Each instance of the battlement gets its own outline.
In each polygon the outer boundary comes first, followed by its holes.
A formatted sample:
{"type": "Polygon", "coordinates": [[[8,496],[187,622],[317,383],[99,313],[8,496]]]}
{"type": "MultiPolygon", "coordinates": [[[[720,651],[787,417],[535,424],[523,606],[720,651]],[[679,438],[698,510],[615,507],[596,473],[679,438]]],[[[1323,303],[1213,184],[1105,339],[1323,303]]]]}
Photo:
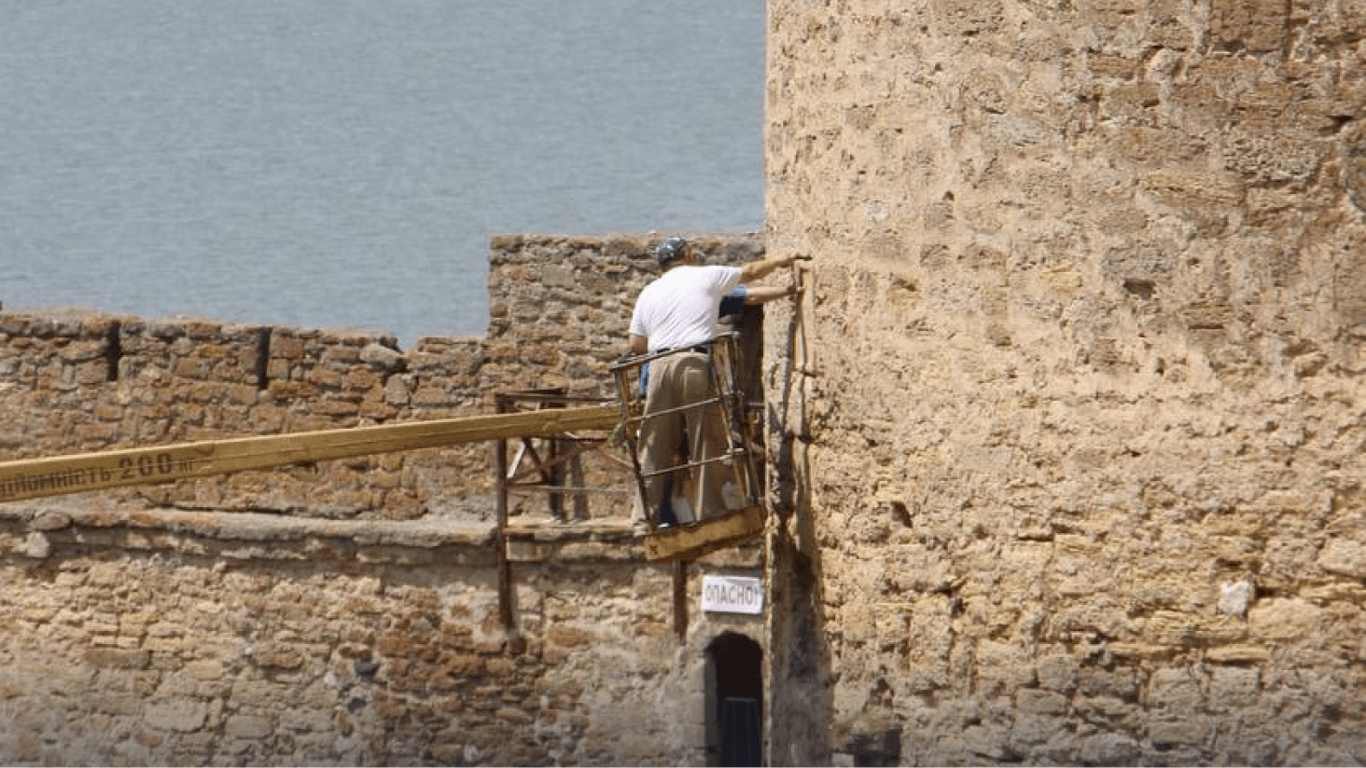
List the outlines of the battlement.
{"type": "MultiPolygon", "coordinates": [[[[648,236],[576,237],[517,235],[492,239],[489,280],[492,314],[488,335],[474,339],[421,338],[411,351],[400,350],[393,336],[373,331],[271,327],[194,318],[149,319],[84,312],[0,313],[0,408],[13,415],[0,427],[0,460],[439,419],[493,412],[497,392],[554,387],[584,398],[615,396],[609,366],[622,353],[632,298],[654,271],[648,236]]],[[[168,484],[114,493],[114,498],[199,510],[250,511],[341,519],[418,519],[428,516],[488,519],[492,481],[487,446],[474,444],[168,484]]],[[[753,236],[701,236],[698,244],[716,261],[749,259],[762,252],[762,242],[753,236]]]]}

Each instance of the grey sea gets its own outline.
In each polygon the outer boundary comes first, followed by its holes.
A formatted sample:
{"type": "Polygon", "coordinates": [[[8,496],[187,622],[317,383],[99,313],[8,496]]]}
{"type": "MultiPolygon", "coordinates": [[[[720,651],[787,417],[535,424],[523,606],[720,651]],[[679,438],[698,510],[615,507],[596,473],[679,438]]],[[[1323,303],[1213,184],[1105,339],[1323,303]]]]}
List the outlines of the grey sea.
{"type": "Polygon", "coordinates": [[[486,263],[490,235],[509,232],[578,233],[758,230],[763,224],[762,134],[765,0],[691,0],[685,4],[638,0],[232,0],[5,0],[0,9],[0,299],[7,311],[75,307],[153,317],[191,315],[232,322],[371,329],[395,333],[405,348],[422,335],[480,335],[487,328],[486,263]]]}

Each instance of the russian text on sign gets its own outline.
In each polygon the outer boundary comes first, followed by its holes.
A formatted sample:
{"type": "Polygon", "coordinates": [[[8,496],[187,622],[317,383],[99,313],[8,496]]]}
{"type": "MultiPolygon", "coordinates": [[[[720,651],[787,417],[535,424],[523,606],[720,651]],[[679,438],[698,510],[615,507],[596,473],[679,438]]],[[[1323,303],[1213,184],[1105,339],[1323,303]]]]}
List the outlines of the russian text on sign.
{"type": "Polygon", "coordinates": [[[752,577],[724,576],[708,576],[703,579],[702,607],[704,611],[752,614],[761,614],[763,607],[763,593],[761,579],[752,577]]]}

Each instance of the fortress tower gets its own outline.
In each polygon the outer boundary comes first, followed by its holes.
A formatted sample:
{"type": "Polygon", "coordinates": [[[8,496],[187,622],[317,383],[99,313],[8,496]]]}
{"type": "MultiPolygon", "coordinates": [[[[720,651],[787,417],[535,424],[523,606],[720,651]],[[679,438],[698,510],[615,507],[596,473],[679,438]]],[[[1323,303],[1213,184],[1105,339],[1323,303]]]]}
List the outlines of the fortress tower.
{"type": "Polygon", "coordinates": [[[1366,7],[1359,2],[1232,0],[968,0],[792,2],[770,2],[767,131],[768,248],[814,255],[813,291],[791,323],[770,322],[768,349],[796,349],[784,413],[793,468],[772,566],[779,585],[771,633],[775,763],[927,764],[1057,762],[1076,764],[1349,763],[1366,759],[1363,658],[1366,563],[1366,129],[1366,7]]]}
{"type": "MultiPolygon", "coordinates": [[[[812,255],[801,303],[765,305],[761,330],[767,528],[762,537],[688,563],[648,563],[616,487],[624,457],[609,451],[538,474],[569,445],[465,443],[178,480],[170,453],[106,468],[150,478],[136,487],[29,500],[14,490],[86,482],[94,475],[21,476],[0,486],[0,764],[625,765],[776,765],[1185,764],[1361,764],[1366,756],[1366,178],[1366,7],[1361,0],[829,0],[770,0],[766,118],[767,228],[762,235],[697,235],[709,261],[740,263],[767,251],[812,255]],[[566,503],[576,477],[600,485],[607,502],[566,503]],[[508,503],[507,485],[528,475],[550,494],[537,490],[508,503]]],[[[66,313],[0,314],[0,461],[463,417],[563,393],[608,401],[633,297],[654,274],[651,235],[504,235],[491,238],[487,336],[424,339],[405,353],[388,334],[66,313]]]]}

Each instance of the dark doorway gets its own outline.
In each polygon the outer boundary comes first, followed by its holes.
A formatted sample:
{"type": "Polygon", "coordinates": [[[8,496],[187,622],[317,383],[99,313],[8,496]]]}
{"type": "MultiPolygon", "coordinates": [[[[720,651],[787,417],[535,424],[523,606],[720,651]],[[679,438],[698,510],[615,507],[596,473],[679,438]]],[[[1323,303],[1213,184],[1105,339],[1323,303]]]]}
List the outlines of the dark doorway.
{"type": "Polygon", "coordinates": [[[757,642],[739,634],[727,632],[716,638],[707,648],[707,749],[709,766],[763,766],[763,701],[762,650],[757,642]]]}

